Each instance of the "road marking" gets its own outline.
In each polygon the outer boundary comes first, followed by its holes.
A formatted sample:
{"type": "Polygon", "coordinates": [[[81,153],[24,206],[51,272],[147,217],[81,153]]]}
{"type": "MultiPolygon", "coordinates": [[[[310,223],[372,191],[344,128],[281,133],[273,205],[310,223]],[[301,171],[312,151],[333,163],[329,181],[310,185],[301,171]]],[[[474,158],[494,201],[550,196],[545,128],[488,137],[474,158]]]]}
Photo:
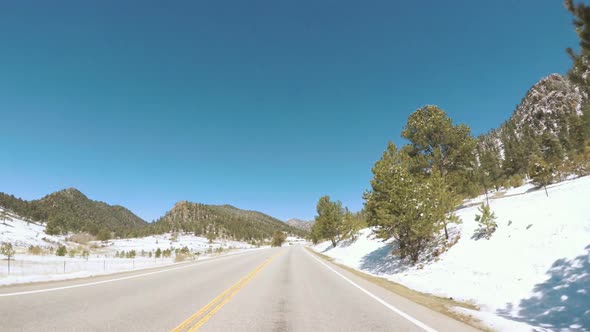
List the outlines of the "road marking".
{"type": "MultiPolygon", "coordinates": [[[[48,292],[84,287],[108,283],[125,280],[137,278],[145,276],[157,274],[177,270],[184,269],[190,267],[202,265],[209,263],[231,258],[238,255],[250,253],[258,251],[250,251],[246,252],[238,253],[216,258],[210,259],[202,261],[198,261],[192,264],[188,264],[183,266],[151,272],[130,276],[111,279],[100,281],[74,285],[43,289],[30,291],[26,291],[10,293],[0,294],[0,297],[6,297],[24,295],[48,292]]],[[[61,280],[64,281],[70,281],[68,280],[61,280]]],[[[104,276],[103,274],[98,276],[104,276]]]]}
{"type": "Polygon", "coordinates": [[[217,312],[227,303],[243,288],[267,265],[276,257],[281,253],[279,252],[266,260],[249,273],[219,295],[198,311],[172,330],[172,332],[176,332],[185,331],[192,332],[196,331],[200,328],[217,312]]]}
{"type": "Polygon", "coordinates": [[[324,266],[361,291],[378,302],[386,307],[395,313],[401,316],[417,326],[428,332],[438,332],[434,329],[425,324],[395,307],[391,305],[375,295],[360,286],[348,278],[337,271],[321,260],[305,250],[308,255],[324,266]]]}

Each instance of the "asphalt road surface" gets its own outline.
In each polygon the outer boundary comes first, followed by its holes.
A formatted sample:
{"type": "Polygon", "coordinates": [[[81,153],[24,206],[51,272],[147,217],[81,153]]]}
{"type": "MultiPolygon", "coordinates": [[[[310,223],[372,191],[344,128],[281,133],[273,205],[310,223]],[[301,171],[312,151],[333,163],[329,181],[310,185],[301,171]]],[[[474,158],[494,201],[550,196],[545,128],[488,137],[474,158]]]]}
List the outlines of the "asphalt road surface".
{"type": "Polygon", "coordinates": [[[414,303],[313,255],[301,246],[261,250],[157,269],[77,280],[0,288],[0,330],[5,331],[284,331],[447,331],[459,332],[476,330],[471,327],[414,303]]]}

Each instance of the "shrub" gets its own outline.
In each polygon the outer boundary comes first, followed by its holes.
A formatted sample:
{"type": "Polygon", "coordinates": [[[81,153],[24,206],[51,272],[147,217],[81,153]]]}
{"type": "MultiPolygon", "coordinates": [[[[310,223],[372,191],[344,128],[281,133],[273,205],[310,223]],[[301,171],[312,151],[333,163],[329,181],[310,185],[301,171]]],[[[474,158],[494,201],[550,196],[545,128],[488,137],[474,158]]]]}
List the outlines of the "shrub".
{"type": "Polygon", "coordinates": [[[68,241],[86,245],[87,244],[91,241],[93,241],[97,239],[92,235],[88,233],[78,233],[72,235],[67,239],[68,241]]]}
{"type": "Polygon", "coordinates": [[[285,241],[286,239],[284,232],[278,230],[274,232],[272,240],[272,246],[275,247],[281,247],[285,241]]]}
{"type": "Polygon", "coordinates": [[[67,253],[67,248],[65,246],[61,245],[61,247],[60,245],[56,251],[56,255],[59,256],[65,256],[67,253]]]}
{"type": "Polygon", "coordinates": [[[156,248],[158,249],[155,252],[155,258],[160,258],[162,254],[162,250],[160,248],[156,248]]]}
{"type": "Polygon", "coordinates": [[[28,253],[34,255],[41,255],[43,254],[43,250],[40,246],[36,246],[31,245],[28,249],[28,253]]]}
{"type": "Polygon", "coordinates": [[[187,260],[188,256],[189,255],[183,254],[177,254],[175,257],[175,262],[182,262],[186,260],[187,260]]]}
{"type": "Polygon", "coordinates": [[[135,258],[136,256],[136,252],[135,250],[131,250],[127,252],[126,257],[129,258],[135,258]]]}
{"type": "Polygon", "coordinates": [[[521,186],[525,183],[521,175],[515,174],[509,178],[509,185],[514,188],[516,188],[521,186]]]}

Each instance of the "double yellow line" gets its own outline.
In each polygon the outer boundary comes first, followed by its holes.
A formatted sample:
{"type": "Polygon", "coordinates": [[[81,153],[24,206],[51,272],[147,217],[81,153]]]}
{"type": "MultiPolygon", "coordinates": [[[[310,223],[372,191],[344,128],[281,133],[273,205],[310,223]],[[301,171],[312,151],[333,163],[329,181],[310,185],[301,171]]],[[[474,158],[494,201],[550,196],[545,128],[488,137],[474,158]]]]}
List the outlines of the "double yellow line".
{"type": "Polygon", "coordinates": [[[277,253],[266,260],[261,264],[214,299],[171,331],[176,332],[186,331],[191,332],[196,331],[201,327],[234,296],[247,284],[267,265],[281,253],[277,253]]]}

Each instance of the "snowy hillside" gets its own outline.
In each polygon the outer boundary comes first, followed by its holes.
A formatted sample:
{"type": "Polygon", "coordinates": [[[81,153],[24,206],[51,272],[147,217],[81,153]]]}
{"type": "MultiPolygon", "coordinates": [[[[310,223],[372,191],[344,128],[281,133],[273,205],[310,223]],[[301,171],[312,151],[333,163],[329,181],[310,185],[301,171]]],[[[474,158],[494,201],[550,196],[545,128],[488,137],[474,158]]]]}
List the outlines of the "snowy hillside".
{"type": "Polygon", "coordinates": [[[489,324],[493,329],[505,331],[532,330],[532,326],[538,331],[590,331],[590,176],[548,186],[549,197],[541,190],[535,190],[529,185],[504,192],[495,193],[490,201],[491,208],[497,217],[498,228],[489,240],[474,237],[478,226],[474,220],[477,213],[477,206],[469,206],[485,199],[481,197],[466,203],[467,207],[456,211],[463,223],[454,227],[452,231],[453,236],[460,236],[458,242],[446,252],[437,257],[430,257],[411,267],[390,254],[395,244],[390,240],[384,243],[373,236],[370,229],[365,229],[355,243],[340,243],[335,249],[327,242],[314,246],[315,250],[334,258],[339,262],[375,275],[381,276],[423,292],[475,303],[482,309],[475,315],[489,324]]]}
{"type": "Polygon", "coordinates": [[[0,207],[0,212],[6,212],[8,216],[7,220],[0,221],[0,243],[4,242],[8,242],[17,247],[40,246],[54,246],[60,244],[65,244],[65,237],[48,235],[45,232],[45,224],[37,222],[29,222],[20,217],[1,208],[0,207]]]}
{"type": "Polygon", "coordinates": [[[8,259],[4,256],[0,256],[0,285],[42,281],[70,279],[168,265],[188,261],[205,259],[221,254],[236,253],[256,249],[253,245],[237,241],[217,240],[210,243],[208,239],[190,234],[166,234],[150,236],[141,238],[115,239],[104,242],[98,241],[90,241],[86,243],[70,242],[70,236],[53,236],[45,233],[46,224],[31,222],[6,210],[10,216],[5,220],[0,220],[0,243],[10,243],[17,253],[11,259],[11,268],[8,272],[8,259]],[[59,246],[65,246],[67,251],[64,256],[57,256],[56,251],[59,246]],[[157,249],[170,252],[156,257],[157,249]]]}

